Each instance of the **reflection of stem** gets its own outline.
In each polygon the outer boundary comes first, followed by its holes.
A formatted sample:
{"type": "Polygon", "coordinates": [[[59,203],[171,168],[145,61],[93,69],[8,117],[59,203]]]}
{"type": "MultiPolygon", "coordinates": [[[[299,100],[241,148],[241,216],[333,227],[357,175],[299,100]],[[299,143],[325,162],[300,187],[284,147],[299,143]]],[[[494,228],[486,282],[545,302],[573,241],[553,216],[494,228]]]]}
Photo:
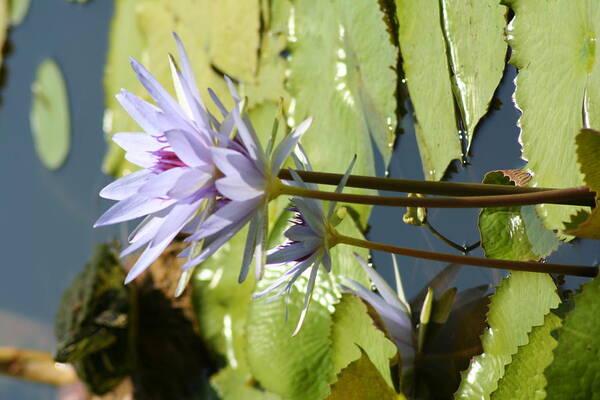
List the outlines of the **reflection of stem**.
{"type": "Polygon", "coordinates": [[[422,198],[414,197],[365,195],[329,192],[314,190],[291,186],[279,183],[278,194],[282,194],[348,203],[374,205],[402,207],[449,208],[476,208],[533,205],[546,203],[553,204],[561,204],[591,206],[595,204],[593,197],[589,197],[591,193],[587,187],[549,190],[539,192],[504,195],[496,195],[482,196],[422,198]]]}
{"type": "Polygon", "coordinates": [[[462,245],[462,246],[458,244],[446,237],[438,231],[426,220],[425,224],[430,231],[434,235],[445,243],[464,254],[468,254],[471,251],[475,249],[480,246],[480,241],[477,242],[471,245],[462,245]]]}
{"type": "Polygon", "coordinates": [[[45,352],[7,347],[0,347],[0,373],[32,382],[48,384],[56,386],[61,386],[72,383],[77,381],[77,376],[70,365],[55,362],[51,354],[45,352]]]}
{"type": "Polygon", "coordinates": [[[553,273],[576,276],[589,277],[595,277],[598,273],[598,267],[544,263],[528,261],[515,261],[476,257],[435,252],[402,247],[390,245],[349,237],[335,232],[337,243],[342,243],[359,247],[412,257],[427,259],[437,261],[488,268],[545,273],[553,273]]]}
{"type": "MultiPolygon", "coordinates": [[[[469,183],[457,182],[447,182],[425,181],[390,178],[370,177],[366,176],[350,175],[346,185],[348,187],[353,187],[388,191],[453,196],[478,196],[512,194],[541,192],[555,189],[492,184],[469,183]]],[[[305,182],[332,185],[336,185],[340,182],[342,175],[338,174],[308,171],[302,171],[298,170],[296,171],[305,182]]],[[[281,170],[279,174],[279,178],[287,180],[292,180],[288,170],[281,170]]],[[[590,202],[594,200],[593,193],[588,191],[587,196],[590,202]]]]}

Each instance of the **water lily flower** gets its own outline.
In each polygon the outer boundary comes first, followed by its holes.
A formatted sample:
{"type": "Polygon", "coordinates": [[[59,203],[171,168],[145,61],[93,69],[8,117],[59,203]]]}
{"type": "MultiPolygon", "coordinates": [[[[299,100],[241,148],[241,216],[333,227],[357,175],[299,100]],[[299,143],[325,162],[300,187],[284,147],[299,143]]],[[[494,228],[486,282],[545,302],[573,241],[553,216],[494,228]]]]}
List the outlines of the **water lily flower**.
{"type": "Polygon", "coordinates": [[[150,104],[124,89],[116,97],[123,107],[140,126],[144,132],[126,132],[113,135],[113,140],[126,151],[126,159],[142,168],[106,186],[100,193],[102,197],[118,201],[95,222],[95,227],[118,223],[147,216],[129,236],[130,245],[121,254],[122,258],[144,247],[146,248],[128,273],[125,283],[130,282],[147,268],[180,232],[191,233],[202,219],[209,210],[208,204],[215,199],[218,193],[215,184],[216,169],[211,149],[229,144],[228,138],[233,125],[233,116],[226,116],[221,124],[207,111],[199,95],[189,60],[180,39],[175,35],[182,64],[182,71],[178,67],[173,57],[169,57],[170,64],[178,101],[173,98],[140,63],[131,58],[131,65],[139,80],[157,104],[150,104]]]}
{"type": "MultiPolygon", "coordinates": [[[[277,175],[282,166],[311,124],[312,118],[306,119],[286,136],[271,153],[273,137],[267,147],[270,151],[264,152],[253,127],[247,116],[241,114],[237,104],[231,113],[237,132],[236,139],[226,148],[212,148],[211,153],[215,164],[223,176],[215,181],[215,186],[219,197],[215,211],[201,225],[196,232],[185,240],[190,241],[204,240],[205,245],[201,253],[187,261],[181,268],[190,268],[202,262],[214,253],[249,222],[250,224],[240,272],[239,281],[244,281],[248,274],[251,262],[255,259],[255,273],[257,280],[262,278],[266,256],[266,245],[268,221],[267,205],[270,200],[278,195],[276,187],[279,183],[277,175]]],[[[232,86],[231,89],[235,99],[239,103],[239,97],[232,86]]],[[[185,251],[182,255],[187,255],[190,251],[185,251]]]]}
{"type": "MultiPolygon", "coordinates": [[[[283,234],[290,241],[270,252],[266,260],[266,264],[281,264],[294,263],[292,267],[285,272],[267,288],[252,297],[256,299],[271,294],[274,299],[284,294],[288,296],[294,284],[303,273],[310,269],[310,275],[305,295],[304,303],[298,323],[293,335],[298,333],[306,317],[320,265],[323,265],[327,272],[331,272],[331,261],[330,248],[334,245],[329,238],[333,230],[335,202],[330,202],[327,213],[324,212],[322,201],[310,198],[295,197],[291,199],[292,206],[291,211],[295,212],[295,218],[291,221],[293,225],[283,234]]],[[[317,186],[310,183],[305,183],[295,171],[290,170],[294,183],[301,188],[316,190],[317,186]]],[[[298,147],[303,160],[293,157],[298,170],[312,170],[309,163],[300,146],[298,147]]],[[[335,190],[340,193],[346,183],[356,159],[356,156],[335,190]]]]}

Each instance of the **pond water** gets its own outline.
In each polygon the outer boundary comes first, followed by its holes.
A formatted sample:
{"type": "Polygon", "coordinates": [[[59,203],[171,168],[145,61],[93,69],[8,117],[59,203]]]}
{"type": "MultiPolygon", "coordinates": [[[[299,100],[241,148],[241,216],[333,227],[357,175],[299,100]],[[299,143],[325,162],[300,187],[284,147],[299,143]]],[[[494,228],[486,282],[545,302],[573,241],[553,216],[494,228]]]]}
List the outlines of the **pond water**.
{"type": "MultiPolygon", "coordinates": [[[[0,345],[25,347],[53,351],[52,322],[62,292],[86,262],[95,243],[120,234],[119,228],[92,229],[92,223],[110,203],[99,200],[97,193],[110,179],[102,174],[100,167],[106,146],[102,133],[103,98],[102,76],[107,46],[107,36],[113,2],[96,0],[84,5],[58,0],[33,0],[26,21],[8,33],[8,51],[4,65],[4,82],[0,90],[0,174],[3,184],[0,206],[2,265],[3,277],[0,281],[0,345]],[[53,57],[62,68],[68,87],[72,120],[72,149],[64,166],[55,173],[45,169],[35,154],[29,125],[30,89],[37,65],[46,57],[53,57]]],[[[496,96],[502,105],[485,118],[476,135],[468,168],[459,167],[450,180],[480,182],[486,171],[520,167],[525,163],[521,160],[516,123],[519,115],[511,100],[516,69],[508,67],[496,96]]],[[[406,225],[401,221],[404,210],[375,206],[370,221],[369,239],[409,247],[457,253],[423,228],[406,225]]],[[[453,210],[429,210],[429,219],[438,230],[459,244],[476,242],[479,238],[477,227],[477,211],[453,210]]],[[[408,112],[402,121],[404,133],[399,137],[388,172],[392,177],[423,179],[411,116],[408,112]]],[[[442,268],[443,264],[398,256],[408,297],[416,294],[427,280],[442,268]]],[[[550,261],[591,265],[598,262],[600,244],[588,240],[564,245],[551,257],[550,261]]],[[[0,377],[0,399],[53,399],[57,393],[51,388],[0,377]]],[[[501,275],[487,270],[464,266],[457,282],[459,289],[497,281],[501,275]]],[[[376,252],[373,258],[383,275],[392,281],[390,256],[376,252]]],[[[569,285],[576,285],[580,280],[572,279],[569,285]]],[[[380,162],[379,174],[386,172],[380,162]]],[[[479,248],[473,255],[483,254],[479,248]]]]}

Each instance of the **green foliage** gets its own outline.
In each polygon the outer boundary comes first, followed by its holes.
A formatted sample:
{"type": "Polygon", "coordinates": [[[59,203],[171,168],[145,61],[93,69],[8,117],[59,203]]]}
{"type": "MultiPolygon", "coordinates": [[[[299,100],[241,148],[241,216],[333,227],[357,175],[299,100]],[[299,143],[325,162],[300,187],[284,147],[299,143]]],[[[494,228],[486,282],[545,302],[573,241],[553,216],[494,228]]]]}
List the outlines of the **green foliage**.
{"type": "MultiPolygon", "coordinates": [[[[355,0],[350,8],[346,1],[328,0],[316,2],[309,0],[294,1],[294,12],[290,19],[289,44],[292,55],[290,63],[289,92],[293,99],[293,104],[289,110],[291,126],[311,115],[314,119],[311,130],[303,139],[302,143],[310,157],[314,169],[343,173],[354,154],[358,156],[352,173],[362,175],[375,175],[372,141],[375,142],[385,164],[389,161],[397,123],[396,116],[396,96],[397,75],[394,71],[397,62],[398,52],[387,29],[383,14],[376,0],[355,0]],[[322,149],[335,149],[335,151],[322,151],[322,149]]],[[[365,190],[349,189],[346,192],[360,192],[365,190]]],[[[368,209],[365,205],[358,209],[368,209]]]]}
{"type": "Polygon", "coordinates": [[[542,400],[546,398],[545,386],[547,382],[543,374],[544,370],[552,361],[552,352],[558,343],[551,335],[552,331],[561,326],[561,319],[551,312],[546,315],[544,325],[534,327],[530,333],[528,343],[521,347],[513,357],[512,362],[507,366],[505,374],[498,384],[498,388],[491,396],[491,400],[542,400]]]}
{"type": "Polygon", "coordinates": [[[457,101],[467,135],[467,152],[471,144],[475,129],[479,121],[486,113],[491,99],[503,73],[507,48],[504,36],[507,9],[496,0],[442,0],[440,3],[442,7],[443,25],[452,73],[452,80],[455,97],[457,101]]]}
{"type": "Polygon", "coordinates": [[[454,397],[456,399],[489,399],[491,394],[497,387],[499,379],[503,376],[505,368],[519,347],[527,343],[528,335],[532,328],[543,323],[545,315],[552,309],[557,307],[560,301],[556,291],[556,287],[550,276],[545,274],[525,272],[513,272],[509,277],[504,279],[502,283],[491,297],[487,319],[488,326],[481,339],[483,347],[483,353],[473,358],[468,369],[462,373],[462,381],[454,397]]]}
{"type": "MultiPolygon", "coordinates": [[[[585,0],[574,2],[570,0],[558,0],[549,2],[544,0],[511,0],[507,2],[516,14],[508,32],[509,45],[513,48],[511,63],[519,69],[516,84],[515,100],[522,113],[520,120],[522,150],[523,158],[529,161],[526,168],[533,175],[532,182],[533,186],[558,188],[584,185],[583,177],[577,166],[575,138],[587,120],[592,127],[600,123],[600,111],[598,107],[600,70],[596,61],[596,39],[600,18],[600,3],[593,0],[585,0]],[[588,115],[582,115],[582,106],[586,109],[588,115]]],[[[580,207],[544,204],[536,207],[548,229],[559,230],[580,207]]]]}
{"type": "Polygon", "coordinates": [[[122,285],[126,273],[115,257],[114,250],[102,243],[96,247],[92,259],[63,294],[55,323],[55,332],[58,343],[55,359],[60,362],[68,362],[73,364],[79,376],[94,393],[103,394],[115,387],[131,369],[128,350],[128,331],[130,287],[122,285]]]}
{"type": "MultiPolygon", "coordinates": [[[[560,243],[553,233],[545,228],[537,215],[533,206],[517,206],[515,207],[498,207],[481,209],[478,223],[481,236],[481,244],[487,257],[500,259],[515,260],[537,260],[547,256],[558,248],[560,243]]],[[[519,170],[506,170],[502,171],[493,171],[485,175],[483,183],[525,186],[529,181],[531,176],[519,170]]]]}
{"type": "MultiPolygon", "coordinates": [[[[1,1],[0,4],[0,46],[3,47],[6,39],[8,26],[9,22],[9,4],[5,1],[1,1]]],[[[0,52],[0,67],[2,66],[3,52],[0,52]]]]}
{"type": "Polygon", "coordinates": [[[360,359],[362,354],[366,355],[374,367],[378,370],[380,375],[390,387],[394,388],[390,372],[390,360],[397,352],[395,344],[388,340],[383,333],[375,326],[374,322],[368,314],[367,309],[360,299],[352,295],[344,294],[333,315],[333,324],[331,333],[333,370],[336,375],[352,362],[360,359]]]}
{"type": "Polygon", "coordinates": [[[52,170],[58,169],[64,162],[70,149],[70,119],[68,98],[65,83],[58,65],[54,61],[47,59],[38,66],[36,79],[31,88],[33,96],[30,117],[30,122],[36,151],[44,166],[52,170]]]}
{"type": "Polygon", "coordinates": [[[441,180],[450,161],[461,157],[461,149],[454,110],[454,101],[450,79],[450,72],[443,32],[440,23],[441,19],[440,2],[436,0],[415,1],[409,0],[396,0],[397,16],[399,23],[399,39],[403,62],[402,66],[406,79],[416,119],[415,127],[425,178],[429,180],[441,180]],[[431,106],[431,98],[436,99],[435,107],[431,106]]]}
{"type": "MultiPolygon", "coordinates": [[[[600,133],[596,131],[588,129],[583,129],[580,134],[576,137],[578,162],[586,184],[591,190],[597,192],[597,203],[600,190],[600,133]]],[[[600,212],[598,206],[589,213],[583,210],[578,214],[572,218],[570,222],[565,226],[567,233],[579,237],[600,239],[600,212]]]]}
{"type": "Polygon", "coordinates": [[[386,400],[403,399],[404,396],[396,394],[394,390],[389,386],[381,375],[376,367],[365,353],[361,351],[358,359],[354,361],[344,369],[341,372],[336,383],[332,385],[331,393],[326,400],[345,400],[350,399],[373,400],[386,400]]]}
{"type": "Polygon", "coordinates": [[[247,384],[247,383],[251,375],[242,373],[239,369],[225,368],[213,376],[211,380],[212,385],[216,388],[220,400],[278,400],[282,398],[274,394],[266,392],[253,387],[247,384]]]}
{"type": "Polygon", "coordinates": [[[557,400],[595,400],[600,399],[600,325],[598,318],[600,310],[600,279],[596,278],[592,281],[584,284],[581,292],[574,297],[574,308],[565,317],[562,328],[558,332],[558,344],[553,353],[554,358],[552,363],[544,372],[548,385],[546,389],[548,399],[557,400]]]}

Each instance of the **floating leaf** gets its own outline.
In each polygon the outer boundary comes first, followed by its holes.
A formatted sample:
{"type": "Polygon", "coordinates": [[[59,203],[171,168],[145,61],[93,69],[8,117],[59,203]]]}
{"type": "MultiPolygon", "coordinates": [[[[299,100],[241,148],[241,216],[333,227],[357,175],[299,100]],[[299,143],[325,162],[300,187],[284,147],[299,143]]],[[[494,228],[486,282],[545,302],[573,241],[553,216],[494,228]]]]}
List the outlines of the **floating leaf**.
{"type": "MultiPolygon", "coordinates": [[[[512,260],[537,260],[547,256],[558,248],[560,242],[556,237],[553,232],[546,229],[537,215],[534,206],[517,206],[515,207],[503,207],[483,208],[480,214],[478,223],[481,236],[481,243],[487,257],[492,258],[512,260]]],[[[515,185],[522,186],[527,184],[531,178],[528,173],[518,170],[505,170],[503,171],[494,171],[487,173],[482,183],[493,184],[515,185]]]]}
{"type": "Polygon", "coordinates": [[[366,307],[356,296],[344,294],[339,304],[336,305],[336,310],[333,316],[333,325],[331,335],[333,370],[336,375],[350,363],[360,359],[361,355],[365,354],[387,384],[392,388],[394,387],[390,372],[390,360],[397,352],[395,344],[386,338],[383,332],[377,328],[368,313],[366,307]]]}
{"type": "Polygon", "coordinates": [[[30,117],[30,122],[36,151],[41,161],[48,169],[56,170],[64,163],[70,148],[70,120],[69,107],[66,86],[59,67],[54,61],[47,59],[38,66],[36,79],[31,88],[33,96],[30,117]]]}
{"type": "Polygon", "coordinates": [[[13,26],[19,25],[23,21],[26,16],[29,9],[30,4],[31,0],[8,0],[8,8],[10,11],[10,24],[13,26]]]}
{"type": "MultiPolygon", "coordinates": [[[[115,95],[123,88],[140,95],[144,94],[143,90],[130,66],[129,57],[140,58],[146,42],[135,19],[136,9],[142,0],[115,0],[114,5],[114,11],[111,23],[109,38],[109,49],[104,74],[105,107],[103,128],[107,137],[118,132],[134,132],[140,130],[139,126],[127,113],[116,100],[115,95]]],[[[131,172],[137,168],[124,159],[124,151],[109,139],[109,147],[103,163],[103,172],[119,177],[131,172]]]]}
{"type": "Polygon", "coordinates": [[[361,355],[341,372],[336,383],[332,385],[331,393],[326,400],[345,400],[350,399],[373,400],[396,400],[405,399],[403,395],[397,395],[393,389],[387,384],[385,379],[381,376],[380,372],[365,353],[361,351],[361,355]]]}
{"type": "Polygon", "coordinates": [[[507,46],[504,35],[506,20],[505,16],[507,9],[497,0],[441,0],[443,24],[453,74],[452,79],[454,91],[466,130],[468,143],[467,152],[470,147],[475,129],[480,119],[485,115],[495,90],[498,85],[503,74],[507,46]]]}
{"type": "Polygon", "coordinates": [[[246,352],[247,343],[245,333],[245,328],[255,283],[252,273],[244,283],[238,284],[239,270],[245,242],[246,228],[234,237],[210,258],[198,267],[193,279],[193,301],[198,323],[202,337],[211,349],[226,358],[228,366],[242,374],[248,371],[246,352]]]}
{"type": "MultiPolygon", "coordinates": [[[[576,139],[578,160],[581,172],[584,174],[585,182],[591,190],[597,192],[597,197],[596,201],[598,204],[598,196],[600,196],[600,132],[587,129],[583,129],[576,139]]],[[[571,220],[565,227],[567,233],[579,237],[596,239],[600,239],[600,207],[596,206],[591,213],[582,210],[575,216],[571,220]]]]}
{"type": "Polygon", "coordinates": [[[80,379],[96,394],[103,394],[114,388],[131,370],[128,348],[129,338],[130,287],[123,285],[125,271],[115,258],[115,250],[102,243],[96,247],[92,259],[64,293],[56,316],[55,331],[58,343],[55,360],[73,364],[80,379]]]}
{"type": "Polygon", "coordinates": [[[425,178],[429,180],[441,180],[450,162],[461,157],[461,148],[455,114],[454,100],[452,91],[446,46],[440,22],[441,18],[440,4],[438,0],[415,1],[411,0],[396,0],[397,15],[399,23],[399,39],[403,62],[403,68],[416,118],[415,127],[425,178]]]}
{"type": "Polygon", "coordinates": [[[229,368],[225,368],[211,378],[211,382],[219,395],[219,400],[279,400],[280,397],[272,393],[252,387],[248,382],[250,377],[248,374],[244,374],[237,370],[229,368]]]}
{"type": "Polygon", "coordinates": [[[233,78],[242,81],[249,82],[253,80],[257,67],[257,59],[259,48],[259,38],[260,16],[259,0],[248,0],[240,2],[239,0],[212,1],[211,14],[211,20],[217,22],[211,24],[211,38],[210,55],[212,62],[217,68],[233,78]]]}
{"type": "Polygon", "coordinates": [[[556,291],[556,287],[550,276],[546,274],[527,272],[512,272],[510,276],[504,279],[502,283],[491,297],[487,320],[488,326],[481,339],[483,346],[483,353],[473,358],[468,369],[462,373],[462,380],[458,390],[454,395],[454,399],[489,399],[492,392],[496,390],[499,379],[503,376],[505,367],[517,351],[518,347],[528,343],[528,334],[532,328],[543,323],[545,315],[552,309],[557,307],[560,301],[556,291]]]}
{"type": "MultiPolygon", "coordinates": [[[[510,0],[508,4],[514,11],[515,17],[509,26],[508,34],[509,44],[513,50],[510,62],[520,70],[516,80],[515,102],[523,112],[518,124],[521,128],[522,157],[528,161],[526,168],[533,176],[532,186],[560,188],[579,186],[583,185],[583,177],[577,166],[576,158],[575,137],[585,124],[585,118],[592,127],[600,124],[598,81],[600,77],[600,70],[596,61],[596,41],[600,28],[600,3],[594,0],[573,1],[569,0],[546,1],[510,0]]],[[[561,230],[565,221],[582,207],[544,204],[536,207],[547,229],[561,230]]]]}
{"type": "MultiPolygon", "coordinates": [[[[398,52],[387,29],[383,14],[377,0],[355,0],[350,8],[345,0],[331,0],[315,2],[311,0],[300,0],[295,2],[290,18],[289,38],[291,54],[289,84],[289,92],[293,99],[289,107],[290,125],[294,125],[311,115],[314,119],[310,132],[303,137],[302,141],[315,169],[344,173],[353,155],[359,156],[352,173],[363,175],[375,175],[372,142],[375,142],[385,164],[389,162],[396,128],[396,97],[397,75],[395,71],[398,52]]],[[[361,216],[366,224],[366,212],[360,211],[361,216]]],[[[364,190],[348,189],[347,192],[364,192],[364,190]]],[[[367,206],[359,206],[359,210],[368,210],[367,206]]]]}
{"type": "Polygon", "coordinates": [[[551,332],[561,326],[561,319],[553,313],[548,313],[545,318],[544,325],[534,327],[530,333],[528,343],[520,348],[513,358],[511,363],[507,366],[505,374],[498,383],[498,388],[491,396],[491,400],[542,400],[546,398],[546,393],[544,389],[547,383],[543,373],[544,369],[552,362],[552,353],[558,342],[552,337],[551,332]]]}
{"type": "Polygon", "coordinates": [[[554,358],[552,363],[544,372],[548,385],[546,389],[548,399],[557,400],[595,400],[600,399],[600,323],[598,317],[600,310],[600,279],[596,278],[592,281],[584,284],[581,292],[574,297],[575,308],[567,314],[563,322],[563,326],[558,332],[558,344],[553,353],[554,358]]]}

